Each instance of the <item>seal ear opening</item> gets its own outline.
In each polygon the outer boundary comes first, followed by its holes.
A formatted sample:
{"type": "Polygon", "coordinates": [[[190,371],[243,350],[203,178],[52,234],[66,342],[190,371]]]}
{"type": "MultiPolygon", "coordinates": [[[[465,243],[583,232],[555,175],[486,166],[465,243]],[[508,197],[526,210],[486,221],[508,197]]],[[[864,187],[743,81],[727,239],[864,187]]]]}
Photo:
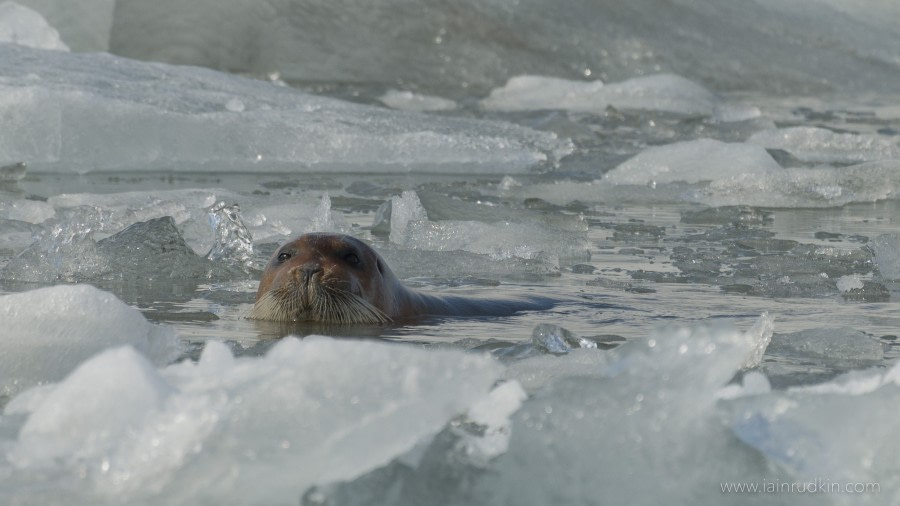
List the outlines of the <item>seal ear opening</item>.
{"type": "Polygon", "coordinates": [[[384,269],[382,263],[383,262],[379,259],[376,259],[376,265],[379,272],[383,277],[384,274],[384,269]]]}

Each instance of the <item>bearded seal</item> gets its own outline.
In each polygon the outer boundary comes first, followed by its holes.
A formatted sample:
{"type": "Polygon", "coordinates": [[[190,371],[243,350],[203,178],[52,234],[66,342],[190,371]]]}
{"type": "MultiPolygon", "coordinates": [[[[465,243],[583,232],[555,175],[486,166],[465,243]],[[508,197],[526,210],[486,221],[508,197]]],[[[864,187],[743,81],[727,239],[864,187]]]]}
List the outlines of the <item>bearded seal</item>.
{"type": "Polygon", "coordinates": [[[282,321],[385,325],[396,321],[411,320],[429,316],[503,316],[530,309],[548,309],[555,301],[543,297],[505,298],[501,299],[428,294],[409,289],[396,277],[379,254],[363,241],[348,235],[331,233],[308,233],[283,245],[274,252],[261,277],[254,306],[248,317],[252,319],[282,321]]]}

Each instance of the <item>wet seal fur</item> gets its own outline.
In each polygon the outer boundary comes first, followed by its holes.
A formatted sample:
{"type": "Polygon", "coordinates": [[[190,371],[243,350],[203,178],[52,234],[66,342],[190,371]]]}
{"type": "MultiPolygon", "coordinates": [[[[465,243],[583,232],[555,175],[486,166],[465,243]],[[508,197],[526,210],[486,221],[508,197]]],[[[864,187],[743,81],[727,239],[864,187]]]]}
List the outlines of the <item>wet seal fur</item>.
{"type": "Polygon", "coordinates": [[[524,310],[548,309],[557,301],[542,297],[506,298],[488,298],[427,294],[410,289],[401,283],[378,253],[365,243],[351,236],[331,233],[309,233],[301,236],[281,246],[270,259],[261,278],[254,307],[248,318],[263,320],[349,324],[387,324],[398,321],[418,319],[429,316],[505,316],[524,310]]]}

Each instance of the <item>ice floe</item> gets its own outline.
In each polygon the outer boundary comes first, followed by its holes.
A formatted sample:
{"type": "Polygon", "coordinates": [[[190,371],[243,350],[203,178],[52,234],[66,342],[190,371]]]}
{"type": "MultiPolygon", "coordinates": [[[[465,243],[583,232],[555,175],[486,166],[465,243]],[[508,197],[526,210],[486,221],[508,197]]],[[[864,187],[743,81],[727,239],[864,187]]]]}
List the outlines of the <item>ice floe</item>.
{"type": "Polygon", "coordinates": [[[847,133],[837,133],[823,128],[809,127],[792,127],[783,129],[761,131],[752,135],[746,142],[772,149],[779,149],[787,151],[800,160],[808,162],[849,164],[886,159],[900,159],[900,146],[896,141],[871,135],[847,133]]]}
{"type": "Polygon", "coordinates": [[[62,285],[8,295],[0,296],[0,318],[3,322],[0,328],[0,393],[8,395],[33,385],[60,380],[82,362],[100,351],[112,346],[129,345],[142,353],[155,364],[163,365],[178,357],[181,350],[179,338],[171,329],[147,322],[137,310],[127,305],[111,294],[88,285],[62,285]]]}
{"type": "Polygon", "coordinates": [[[28,500],[48,504],[76,503],[109,504],[195,504],[201,502],[264,504],[295,502],[313,484],[350,479],[408,450],[441,429],[451,418],[472,409],[473,418],[501,430],[504,417],[484,402],[504,402],[503,412],[513,412],[521,398],[511,384],[484,401],[501,370],[491,358],[456,352],[436,352],[375,342],[287,338],[260,358],[234,358],[223,343],[209,342],[198,363],[186,362],[158,370],[130,347],[112,348],[87,360],[61,382],[15,398],[7,406],[5,424],[18,423],[15,437],[0,442],[9,460],[1,466],[4,503],[15,504],[28,500]],[[81,473],[78,480],[49,478],[59,473],[81,473]]]}
{"type": "Polygon", "coordinates": [[[726,143],[710,139],[694,140],[648,148],[604,175],[603,181],[615,184],[647,185],[676,182],[696,183],[702,181],[727,180],[732,177],[748,177],[754,175],[764,176],[782,172],[781,166],[761,147],[743,143],[726,143]]]}
{"type": "Polygon", "coordinates": [[[135,61],[104,54],[80,54],[42,51],[9,44],[0,44],[0,111],[11,125],[0,134],[0,164],[25,161],[32,171],[75,172],[141,170],[243,172],[361,170],[368,172],[493,172],[526,171],[538,165],[552,163],[571,152],[571,143],[549,134],[510,124],[459,118],[442,118],[349,103],[317,96],[269,83],[196,68],[135,61]]]}
{"type": "Polygon", "coordinates": [[[68,51],[69,47],[61,40],[59,34],[38,12],[11,1],[5,1],[0,4],[0,42],[12,43],[35,48],[44,49],[68,51]]]}
{"type": "Polygon", "coordinates": [[[622,82],[605,84],[600,81],[576,81],[550,77],[525,75],[511,78],[505,86],[493,90],[490,95],[480,103],[485,109],[509,111],[555,109],[600,114],[608,107],[624,110],[656,111],[699,116],[712,116],[719,99],[708,90],[689,80],[677,75],[661,74],[630,79],[622,82]]]}

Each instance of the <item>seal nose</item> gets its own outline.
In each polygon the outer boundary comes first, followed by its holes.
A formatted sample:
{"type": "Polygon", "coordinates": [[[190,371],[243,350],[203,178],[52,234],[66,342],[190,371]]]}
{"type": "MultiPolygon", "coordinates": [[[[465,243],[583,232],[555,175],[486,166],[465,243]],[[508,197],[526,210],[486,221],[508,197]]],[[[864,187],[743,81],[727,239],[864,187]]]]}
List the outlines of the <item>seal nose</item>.
{"type": "Polygon", "coordinates": [[[304,282],[309,282],[315,274],[323,271],[322,267],[317,264],[306,264],[296,268],[295,271],[296,275],[304,282]]]}
{"type": "Polygon", "coordinates": [[[319,266],[310,266],[306,267],[301,267],[301,271],[303,272],[306,277],[310,277],[317,273],[322,271],[323,269],[319,266]]]}

